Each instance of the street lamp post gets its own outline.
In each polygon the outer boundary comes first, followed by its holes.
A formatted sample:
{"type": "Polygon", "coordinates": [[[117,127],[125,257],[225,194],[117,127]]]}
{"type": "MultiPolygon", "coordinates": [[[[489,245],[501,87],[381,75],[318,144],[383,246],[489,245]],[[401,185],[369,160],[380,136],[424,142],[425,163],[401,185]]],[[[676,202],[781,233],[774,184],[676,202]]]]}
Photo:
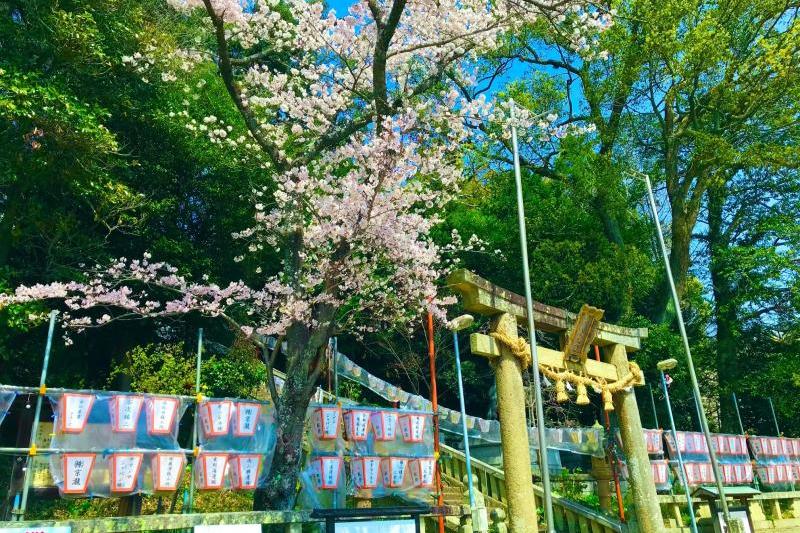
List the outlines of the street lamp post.
{"type": "Polygon", "coordinates": [[[460,351],[458,339],[458,332],[471,326],[475,319],[470,315],[466,314],[453,319],[448,325],[453,334],[454,350],[455,356],[460,407],[463,441],[467,474],[467,480],[469,500],[473,523],[473,530],[479,532],[484,532],[488,530],[488,521],[485,506],[481,504],[478,508],[474,492],[471,464],[471,457],[469,445],[467,424],[461,364],[460,351]]]}
{"type": "Polygon", "coordinates": [[[698,533],[696,520],[689,488],[681,452],[679,448],[676,429],[665,375],[665,371],[676,367],[678,362],[674,359],[667,359],[657,363],[657,367],[660,373],[660,378],[662,389],[664,393],[673,441],[676,448],[679,467],[679,474],[686,496],[692,533],[698,533]]]}

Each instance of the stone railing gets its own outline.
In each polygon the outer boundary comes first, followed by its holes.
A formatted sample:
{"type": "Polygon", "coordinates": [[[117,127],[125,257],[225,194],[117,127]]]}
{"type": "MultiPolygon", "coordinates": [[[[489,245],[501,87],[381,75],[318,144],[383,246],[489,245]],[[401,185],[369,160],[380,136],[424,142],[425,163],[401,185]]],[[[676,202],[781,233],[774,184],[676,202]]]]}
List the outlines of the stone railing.
{"type": "MultiPolygon", "coordinates": [[[[747,508],[751,519],[754,532],[770,531],[786,533],[800,531],[800,490],[789,492],[779,492],[763,493],[744,499],[730,499],[729,506],[737,508],[747,508]]],[[[665,521],[665,533],[689,532],[688,518],[685,495],[660,495],[659,500],[665,521]]],[[[698,529],[701,533],[714,531],[712,513],[707,500],[693,498],[693,503],[698,524],[698,529]]]]}
{"type": "MultiPolygon", "coordinates": [[[[553,494],[553,507],[556,530],[560,533],[605,533],[616,532],[625,533],[629,531],[626,525],[609,518],[586,506],[553,494]]],[[[498,533],[503,533],[508,530],[505,523],[506,511],[506,494],[505,479],[503,471],[473,458],[471,461],[475,490],[481,493],[486,506],[490,513],[491,528],[498,533]]],[[[464,453],[446,445],[442,445],[440,460],[443,481],[449,485],[463,486],[463,481],[467,473],[464,453]]],[[[542,487],[534,484],[534,492],[540,500],[543,496],[542,487]]]]}

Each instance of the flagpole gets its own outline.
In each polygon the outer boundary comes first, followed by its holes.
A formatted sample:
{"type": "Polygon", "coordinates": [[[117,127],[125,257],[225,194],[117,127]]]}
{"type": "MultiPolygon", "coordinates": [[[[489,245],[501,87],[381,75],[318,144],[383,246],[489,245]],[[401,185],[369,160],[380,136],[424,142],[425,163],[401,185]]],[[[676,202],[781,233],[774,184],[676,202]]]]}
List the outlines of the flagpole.
{"type": "Polygon", "coordinates": [[[642,173],[646,185],[649,203],[657,232],[661,252],[677,318],[678,325],[684,347],[691,384],[700,420],[701,429],[705,436],[707,444],[725,523],[729,526],[732,531],[742,531],[741,522],[737,519],[732,518],[727,503],[725,490],[719,466],[718,459],[714,450],[710,431],[704,408],[701,401],[701,395],[691,352],[680,303],[671,268],[668,254],[661,227],[660,221],[651,183],[648,175],[642,173]]]}
{"type": "Polygon", "coordinates": [[[518,148],[517,130],[515,123],[515,104],[512,98],[510,105],[510,112],[517,208],[520,242],[525,293],[529,340],[530,344],[537,425],[539,461],[544,497],[544,511],[548,533],[555,533],[552,504],[545,424],[538,359],[538,353],[536,339],[536,331],[533,312],[529,266],[527,246],[527,235],[525,221],[524,206],[518,148]]]}

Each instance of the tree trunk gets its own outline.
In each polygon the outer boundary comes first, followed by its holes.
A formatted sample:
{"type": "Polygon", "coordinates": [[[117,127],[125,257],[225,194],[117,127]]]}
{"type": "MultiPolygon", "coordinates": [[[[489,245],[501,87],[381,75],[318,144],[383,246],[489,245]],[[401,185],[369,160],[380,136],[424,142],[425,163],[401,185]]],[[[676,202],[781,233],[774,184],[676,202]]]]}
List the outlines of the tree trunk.
{"type": "Polygon", "coordinates": [[[710,276],[712,285],[714,312],[716,327],[717,354],[716,363],[718,377],[721,426],[722,430],[738,433],[740,430],[731,398],[731,393],[738,377],[737,366],[739,329],[736,308],[734,282],[727,273],[724,253],[729,247],[728,233],[723,226],[723,214],[727,193],[723,185],[710,190],[708,198],[708,240],[710,256],[710,276]]]}
{"type": "Polygon", "coordinates": [[[276,406],[277,434],[276,446],[267,486],[255,492],[253,510],[290,510],[294,504],[299,473],[302,466],[302,443],[307,409],[314,392],[319,370],[321,348],[326,346],[330,337],[335,308],[325,305],[316,310],[314,320],[320,325],[315,331],[303,324],[294,324],[288,329],[286,337],[286,371],[287,377],[276,406]]]}
{"type": "MultiPolygon", "coordinates": [[[[690,264],[690,247],[693,229],[697,219],[697,211],[686,209],[685,203],[681,198],[671,202],[672,208],[671,231],[669,262],[679,299],[685,295],[690,264]]],[[[655,295],[651,319],[657,323],[663,323],[668,320],[667,311],[672,298],[668,280],[665,273],[655,295]]]]}

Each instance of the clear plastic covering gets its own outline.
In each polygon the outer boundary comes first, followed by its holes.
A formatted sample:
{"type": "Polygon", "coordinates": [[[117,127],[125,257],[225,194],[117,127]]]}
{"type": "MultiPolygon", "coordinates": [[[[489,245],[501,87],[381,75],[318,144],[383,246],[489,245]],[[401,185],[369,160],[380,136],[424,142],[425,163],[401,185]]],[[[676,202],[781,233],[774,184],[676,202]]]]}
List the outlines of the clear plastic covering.
{"type": "Polygon", "coordinates": [[[197,429],[198,441],[202,450],[234,450],[238,452],[246,452],[268,454],[274,449],[276,434],[275,409],[270,401],[242,400],[227,398],[205,398],[197,407],[197,429]]]}
{"type": "Polygon", "coordinates": [[[201,490],[217,490],[225,488],[236,490],[249,490],[265,486],[273,457],[277,433],[274,405],[269,401],[244,400],[227,398],[208,398],[202,400],[198,406],[197,427],[198,441],[202,452],[198,457],[195,470],[195,485],[201,490]]]}
{"type": "Polygon", "coordinates": [[[17,393],[14,391],[0,390],[0,423],[1,425],[12,404],[15,398],[17,393]]]}
{"type": "Polygon", "coordinates": [[[62,496],[69,497],[114,497],[140,493],[172,492],[180,485],[186,462],[183,452],[138,452],[118,451],[93,453],[89,452],[67,452],[54,454],[49,457],[51,474],[62,496]]]}
{"type": "MultiPolygon", "coordinates": [[[[786,439],[779,437],[751,436],[747,438],[753,457],[757,463],[761,465],[767,464],[788,463],[795,453],[794,439],[786,439]]],[[[800,452],[800,447],[797,451],[800,452]]]]}
{"type": "Polygon", "coordinates": [[[433,455],[433,429],[431,412],[357,406],[342,406],[327,404],[310,404],[307,416],[307,438],[311,448],[301,479],[303,484],[302,505],[313,508],[329,508],[344,505],[344,496],[351,495],[359,498],[372,499],[390,496],[413,501],[427,502],[434,484],[436,464],[433,455]]]}
{"type": "Polygon", "coordinates": [[[742,461],[744,462],[723,463],[719,465],[721,474],[725,485],[747,485],[753,483],[753,465],[748,461],[742,461]]]}
{"type": "Polygon", "coordinates": [[[177,438],[179,422],[187,406],[187,401],[181,397],[107,392],[61,392],[48,394],[54,414],[54,433],[51,444],[52,448],[65,451],[148,450],[180,450],[177,438]]]}
{"type": "Polygon", "coordinates": [[[797,481],[795,465],[787,463],[785,464],[772,464],[758,465],[756,469],[761,486],[774,490],[792,490],[797,481]]]}
{"type": "Polygon", "coordinates": [[[684,462],[695,462],[700,463],[710,461],[710,457],[707,442],[703,433],[697,432],[692,432],[676,431],[677,446],[673,439],[672,431],[664,433],[670,458],[677,459],[677,450],[680,450],[684,462]]]}
{"type": "MultiPolygon", "coordinates": [[[[432,408],[430,401],[420,396],[411,394],[371,374],[352,361],[340,352],[337,357],[337,373],[342,376],[371,390],[388,401],[398,403],[402,408],[431,412],[432,408]]],[[[547,448],[600,457],[604,457],[603,430],[592,428],[546,428],[547,448]]],[[[468,436],[473,439],[496,443],[501,442],[499,420],[490,420],[467,415],[466,422],[468,436]]],[[[440,430],[462,435],[461,412],[440,406],[438,408],[440,430]]],[[[531,446],[538,449],[538,437],[534,428],[530,428],[531,446]]]]}
{"type": "Polygon", "coordinates": [[[718,459],[722,463],[740,463],[749,461],[749,456],[747,448],[746,438],[740,435],[726,434],[712,434],[712,446],[718,459]]]}
{"type": "Polygon", "coordinates": [[[686,475],[686,479],[689,486],[695,486],[714,483],[715,479],[711,462],[704,461],[684,461],[684,470],[686,475]]]}

